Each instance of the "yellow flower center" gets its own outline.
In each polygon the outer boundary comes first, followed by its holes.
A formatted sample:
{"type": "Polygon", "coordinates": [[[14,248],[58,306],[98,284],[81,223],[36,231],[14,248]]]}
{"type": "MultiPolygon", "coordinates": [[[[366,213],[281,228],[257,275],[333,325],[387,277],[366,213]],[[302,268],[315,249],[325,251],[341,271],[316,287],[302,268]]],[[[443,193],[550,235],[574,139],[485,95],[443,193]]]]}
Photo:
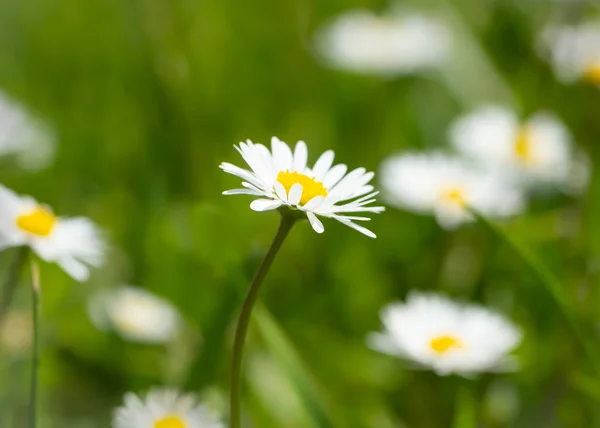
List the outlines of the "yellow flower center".
{"type": "Polygon", "coordinates": [[[600,62],[597,62],[588,67],[584,74],[584,79],[589,82],[595,84],[600,85],[600,62]]]}
{"type": "Polygon", "coordinates": [[[302,184],[302,193],[300,201],[301,206],[305,204],[317,196],[327,196],[328,192],[321,182],[316,181],[315,179],[306,175],[287,170],[279,172],[277,177],[277,181],[282,184],[288,194],[292,186],[297,183],[302,184]]]}
{"type": "Polygon", "coordinates": [[[186,428],[186,424],[180,417],[176,416],[168,416],[155,422],[153,428],[186,428]]]}
{"type": "Polygon", "coordinates": [[[443,202],[453,204],[451,205],[456,205],[462,208],[466,206],[467,204],[464,192],[462,189],[455,187],[451,187],[441,192],[440,198],[443,202]]]}
{"type": "Polygon", "coordinates": [[[444,336],[440,336],[431,340],[430,345],[431,349],[437,353],[441,355],[445,354],[447,352],[452,349],[461,348],[462,344],[460,340],[454,337],[445,335],[444,336]]]}
{"type": "Polygon", "coordinates": [[[20,215],[17,219],[16,223],[19,228],[24,231],[31,234],[46,237],[50,235],[57,221],[57,217],[48,210],[40,206],[38,206],[32,211],[26,214],[20,215]]]}
{"type": "Polygon", "coordinates": [[[529,131],[526,129],[521,129],[518,133],[514,143],[514,152],[518,160],[524,164],[531,163],[533,159],[531,147],[531,140],[529,131]]]}

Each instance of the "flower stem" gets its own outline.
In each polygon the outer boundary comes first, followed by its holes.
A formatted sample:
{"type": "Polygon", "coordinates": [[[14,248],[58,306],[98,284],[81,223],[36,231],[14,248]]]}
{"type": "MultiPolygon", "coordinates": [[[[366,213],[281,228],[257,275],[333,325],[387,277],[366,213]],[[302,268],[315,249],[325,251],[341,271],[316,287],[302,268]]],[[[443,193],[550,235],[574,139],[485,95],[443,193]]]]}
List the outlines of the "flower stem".
{"type": "Polygon", "coordinates": [[[241,366],[244,344],[250,318],[253,308],[259,293],[260,287],[270,268],[277,253],[296,220],[293,216],[286,213],[282,213],[278,230],[267,252],[252,281],[247,295],[242,307],[236,327],[231,367],[230,394],[230,428],[240,428],[240,388],[241,366]]]}
{"type": "Polygon", "coordinates": [[[39,269],[37,264],[32,258],[31,262],[32,276],[32,312],[33,334],[31,372],[29,419],[29,428],[35,428],[37,425],[37,406],[38,384],[39,354],[39,304],[40,282],[39,269]]]}
{"type": "Polygon", "coordinates": [[[0,297],[0,326],[1,326],[12,301],[15,292],[19,281],[19,275],[23,266],[26,262],[29,251],[28,247],[22,246],[24,247],[17,248],[14,257],[9,266],[7,272],[4,282],[1,296],[0,297]]]}
{"type": "Polygon", "coordinates": [[[503,241],[508,244],[511,248],[528,266],[538,279],[545,287],[565,316],[574,333],[591,362],[597,374],[600,375],[600,361],[594,349],[588,341],[588,336],[581,329],[580,323],[573,309],[574,307],[570,297],[560,281],[550,269],[535,256],[535,254],[514,239],[498,226],[480,214],[474,209],[470,208],[469,210],[477,219],[481,223],[489,229],[503,241]]]}
{"type": "Polygon", "coordinates": [[[477,424],[477,403],[474,389],[475,385],[468,384],[469,380],[465,379],[459,379],[458,391],[457,391],[454,417],[453,428],[476,428],[477,424]]]}

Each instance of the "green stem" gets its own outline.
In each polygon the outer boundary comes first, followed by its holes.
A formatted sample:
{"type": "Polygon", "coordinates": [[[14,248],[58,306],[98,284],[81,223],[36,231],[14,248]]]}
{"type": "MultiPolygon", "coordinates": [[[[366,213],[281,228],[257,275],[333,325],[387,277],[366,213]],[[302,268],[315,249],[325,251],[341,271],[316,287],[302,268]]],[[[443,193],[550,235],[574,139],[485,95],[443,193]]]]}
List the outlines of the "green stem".
{"type": "Polygon", "coordinates": [[[19,281],[19,275],[26,261],[29,251],[28,247],[22,246],[24,247],[17,248],[14,257],[9,266],[7,272],[4,282],[1,296],[0,297],[0,326],[1,326],[12,301],[15,292],[19,281]]]}
{"type": "Polygon", "coordinates": [[[251,314],[255,303],[259,294],[260,287],[270,268],[277,253],[296,220],[292,215],[282,213],[278,230],[269,249],[266,254],[253,279],[245,300],[242,306],[235,333],[231,369],[230,392],[230,428],[240,428],[241,424],[240,411],[240,389],[241,365],[245,339],[251,314]]]}
{"type": "Polygon", "coordinates": [[[579,321],[572,310],[573,306],[570,296],[559,280],[550,269],[535,256],[535,254],[511,237],[503,230],[470,207],[469,211],[483,224],[502,240],[508,244],[514,252],[518,254],[545,287],[564,314],[572,329],[591,362],[598,375],[600,375],[600,358],[597,357],[594,349],[587,341],[588,336],[581,330],[581,326],[579,321]]]}
{"type": "Polygon", "coordinates": [[[457,390],[453,427],[454,428],[477,428],[477,423],[476,400],[473,388],[474,386],[467,383],[469,381],[465,379],[459,379],[458,392],[457,390]]]}
{"type": "Polygon", "coordinates": [[[36,428],[37,424],[37,406],[38,384],[39,354],[39,301],[40,285],[39,270],[37,264],[32,258],[31,264],[32,272],[32,311],[33,333],[31,372],[29,420],[29,428],[36,428]]]}

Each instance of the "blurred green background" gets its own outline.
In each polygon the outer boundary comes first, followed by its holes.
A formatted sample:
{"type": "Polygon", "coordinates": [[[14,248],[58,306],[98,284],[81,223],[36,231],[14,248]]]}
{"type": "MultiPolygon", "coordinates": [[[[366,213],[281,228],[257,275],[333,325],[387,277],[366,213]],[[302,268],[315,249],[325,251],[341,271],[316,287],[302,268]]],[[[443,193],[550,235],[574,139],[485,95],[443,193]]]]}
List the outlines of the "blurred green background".
{"type": "MultiPolygon", "coordinates": [[[[458,115],[483,102],[507,103],[524,115],[547,108],[563,119],[595,166],[600,155],[600,91],[588,84],[561,85],[535,50],[539,32],[551,18],[574,23],[597,12],[597,6],[574,1],[433,0],[411,4],[444,18],[455,33],[454,51],[448,67],[423,75],[386,80],[325,69],[313,53],[313,31],[336,15],[357,6],[383,12],[388,5],[382,1],[302,0],[208,1],[186,0],[8,0],[0,3],[0,87],[53,125],[60,139],[56,161],[42,172],[26,173],[3,161],[0,182],[51,205],[60,214],[89,216],[104,229],[112,245],[109,261],[87,284],[76,284],[55,266],[43,265],[41,400],[43,428],[108,428],[112,409],[121,403],[123,393],[170,383],[201,394],[225,414],[232,327],[249,282],[276,229],[277,214],[250,211],[250,197],[221,197],[222,190],[237,187],[238,180],[217,169],[222,160],[243,165],[232,145],[244,139],[267,143],[273,134],[290,143],[306,140],[311,163],[324,149],[335,149],[337,161],[374,170],[385,156],[404,150],[445,147],[447,125],[458,115]],[[124,283],[140,285],[174,302],[189,324],[183,339],[166,348],[132,344],[92,326],[86,312],[87,299],[97,290],[124,283]]],[[[333,221],[326,221],[326,233],[317,236],[306,222],[293,229],[268,278],[250,330],[246,352],[244,402],[247,421],[260,428],[451,427],[457,412],[475,412],[480,427],[600,427],[600,384],[558,308],[520,259],[485,229],[474,224],[449,233],[440,229],[434,219],[390,209],[370,222],[379,239],[369,239],[333,221]],[[485,375],[470,381],[413,370],[400,361],[367,349],[364,336],[379,328],[379,308],[414,289],[442,291],[450,295],[481,302],[506,313],[526,330],[519,352],[521,372],[505,375],[485,375]],[[476,402],[461,399],[465,387],[476,393],[476,402]]],[[[579,198],[548,194],[534,199],[527,213],[507,225],[508,232],[535,250],[554,270],[577,302],[591,339],[597,345],[600,310],[600,177],[594,172],[588,192],[579,198]]],[[[25,274],[13,310],[23,312],[24,322],[3,333],[0,351],[0,426],[8,428],[25,426],[28,395],[29,363],[27,338],[28,280],[25,274]]],[[[0,262],[5,267],[13,254],[1,253],[0,262]]]]}

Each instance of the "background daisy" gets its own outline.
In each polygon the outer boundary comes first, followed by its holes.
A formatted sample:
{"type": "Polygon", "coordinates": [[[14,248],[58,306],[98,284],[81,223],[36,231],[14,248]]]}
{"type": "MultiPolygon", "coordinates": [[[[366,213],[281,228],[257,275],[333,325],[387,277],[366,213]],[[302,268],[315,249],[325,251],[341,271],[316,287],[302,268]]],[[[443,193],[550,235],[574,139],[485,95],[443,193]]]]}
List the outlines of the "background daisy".
{"type": "Polygon", "coordinates": [[[167,343],[175,337],[180,330],[182,321],[178,310],[169,302],[139,287],[127,286],[122,286],[112,290],[103,291],[93,296],[88,305],[88,310],[91,319],[99,329],[111,329],[127,340],[146,343],[167,343]]]}
{"type": "Polygon", "coordinates": [[[397,12],[379,16],[367,10],[352,10],[341,15],[325,26],[319,31],[316,38],[318,51],[331,66],[359,73],[387,76],[393,76],[411,73],[436,66],[444,61],[449,52],[450,44],[449,32],[441,21],[411,12],[397,12]]]}
{"type": "Polygon", "coordinates": [[[579,80],[584,80],[596,85],[600,86],[600,21],[595,20],[576,25],[551,25],[543,32],[542,41],[542,49],[546,51],[557,77],[562,81],[567,83],[579,80]]]}
{"type": "Polygon", "coordinates": [[[497,169],[498,173],[510,179],[521,181],[533,187],[551,184],[568,185],[573,165],[574,159],[571,137],[567,129],[559,120],[549,113],[536,113],[525,121],[520,121],[515,113],[509,109],[496,106],[484,106],[456,120],[450,128],[450,140],[456,149],[482,166],[497,169]]]}
{"type": "Polygon", "coordinates": [[[85,281],[89,276],[89,266],[99,267],[103,260],[105,245],[96,226],[89,219],[81,217],[65,218],[56,216],[49,207],[40,204],[29,196],[20,196],[8,189],[0,185],[0,249],[21,246],[28,246],[43,260],[57,263],[65,272],[78,281],[85,281]]]}
{"type": "Polygon", "coordinates": [[[440,375],[454,373],[465,375],[481,372],[504,370],[514,368],[513,362],[507,355],[521,342],[521,332],[508,319],[481,306],[454,302],[440,295],[412,292],[404,303],[396,303],[388,305],[381,311],[382,333],[371,334],[367,341],[372,348],[385,353],[411,360],[422,366],[430,368],[440,375]]]}
{"type": "Polygon", "coordinates": [[[48,125],[30,115],[24,107],[13,100],[0,90],[0,156],[7,155],[15,156],[17,162],[22,168],[34,170],[46,167],[53,159],[55,148],[55,140],[48,125]]]}
{"type": "Polygon", "coordinates": [[[221,428],[225,426],[205,407],[197,403],[196,398],[190,394],[184,394],[172,389],[153,389],[143,399],[132,393],[125,394],[124,405],[115,411],[113,423],[113,428],[221,428]]]}
{"type": "Polygon", "coordinates": [[[498,174],[476,168],[464,160],[455,158],[439,153],[426,154],[410,153],[390,157],[383,162],[380,170],[381,182],[385,200],[392,205],[422,214],[434,215],[442,228],[452,229],[463,223],[473,221],[472,215],[465,208],[472,207],[483,215],[491,217],[506,217],[518,214],[524,209],[524,201],[522,193],[516,188],[508,183],[498,174]]]}
{"type": "Polygon", "coordinates": [[[242,182],[244,188],[225,191],[224,195],[244,194],[261,197],[253,201],[250,206],[254,211],[264,211],[277,209],[283,206],[289,207],[305,213],[313,229],[318,233],[324,232],[324,227],[318,216],[332,218],[374,239],[376,234],[354,222],[359,221],[370,221],[369,217],[354,215],[364,213],[381,213],[384,207],[369,205],[375,202],[374,198],[378,193],[369,183],[374,176],[374,172],[368,172],[363,168],[357,168],[346,174],[347,166],[343,164],[333,165],[334,152],[330,150],[323,153],[311,169],[307,165],[307,146],[302,140],[297,143],[293,153],[288,145],[274,136],[271,142],[271,151],[261,144],[255,144],[248,140],[236,148],[250,167],[251,172],[228,163],[222,163],[219,168],[246,181],[242,182]]]}

